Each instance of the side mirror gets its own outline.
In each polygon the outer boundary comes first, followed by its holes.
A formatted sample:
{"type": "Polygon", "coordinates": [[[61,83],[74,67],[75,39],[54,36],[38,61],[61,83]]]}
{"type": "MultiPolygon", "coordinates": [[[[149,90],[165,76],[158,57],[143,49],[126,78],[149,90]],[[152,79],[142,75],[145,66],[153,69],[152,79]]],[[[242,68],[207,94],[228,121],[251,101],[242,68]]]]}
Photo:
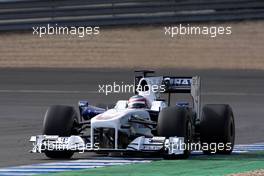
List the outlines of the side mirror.
{"type": "Polygon", "coordinates": [[[88,101],[82,100],[78,102],[78,106],[81,107],[88,107],[89,105],[88,101]]]}

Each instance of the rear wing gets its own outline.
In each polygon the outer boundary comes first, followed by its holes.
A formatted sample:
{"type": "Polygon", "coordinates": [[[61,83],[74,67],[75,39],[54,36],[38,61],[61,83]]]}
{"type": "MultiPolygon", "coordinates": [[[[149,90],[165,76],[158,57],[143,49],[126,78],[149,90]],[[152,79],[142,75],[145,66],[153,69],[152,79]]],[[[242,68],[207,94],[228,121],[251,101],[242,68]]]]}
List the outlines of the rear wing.
{"type": "Polygon", "coordinates": [[[167,90],[163,93],[191,93],[192,77],[164,77],[163,79],[163,83],[165,86],[165,90],[167,90]]]}
{"type": "MultiPolygon", "coordinates": [[[[193,100],[194,111],[197,113],[198,119],[200,116],[200,93],[201,91],[200,78],[199,76],[189,77],[178,77],[164,76],[156,77],[151,75],[155,73],[155,72],[151,70],[139,70],[134,72],[140,75],[135,75],[134,83],[135,87],[135,94],[138,94],[137,89],[139,84],[144,87],[146,85],[154,85],[152,84],[164,85],[165,91],[159,91],[158,94],[161,93],[167,93],[168,95],[168,106],[170,105],[171,95],[171,93],[190,93],[193,100]],[[144,83],[142,80],[144,77],[144,83]]],[[[159,98],[159,95],[155,94],[156,98],[159,98]]]]}
{"type": "Polygon", "coordinates": [[[163,93],[168,93],[168,104],[170,104],[170,99],[171,93],[190,93],[192,97],[193,101],[194,109],[197,114],[198,118],[200,117],[200,103],[201,99],[200,97],[201,87],[200,78],[199,76],[189,77],[170,77],[164,76],[163,79],[163,83],[165,86],[165,92],[163,93]]]}

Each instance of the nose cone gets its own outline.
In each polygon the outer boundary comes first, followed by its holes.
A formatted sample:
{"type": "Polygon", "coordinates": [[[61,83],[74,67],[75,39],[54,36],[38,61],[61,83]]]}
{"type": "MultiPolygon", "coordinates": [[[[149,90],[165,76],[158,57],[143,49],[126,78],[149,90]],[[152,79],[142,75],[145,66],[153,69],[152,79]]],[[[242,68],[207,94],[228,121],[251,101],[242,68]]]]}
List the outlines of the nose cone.
{"type": "Polygon", "coordinates": [[[92,118],[91,122],[91,126],[95,128],[117,128],[120,126],[120,122],[125,116],[126,118],[126,112],[125,110],[119,111],[115,109],[111,109],[107,111],[92,118]]]}
{"type": "Polygon", "coordinates": [[[91,120],[110,120],[115,118],[119,116],[120,116],[120,112],[113,112],[109,113],[110,112],[106,113],[103,113],[96,116],[91,120]]]}

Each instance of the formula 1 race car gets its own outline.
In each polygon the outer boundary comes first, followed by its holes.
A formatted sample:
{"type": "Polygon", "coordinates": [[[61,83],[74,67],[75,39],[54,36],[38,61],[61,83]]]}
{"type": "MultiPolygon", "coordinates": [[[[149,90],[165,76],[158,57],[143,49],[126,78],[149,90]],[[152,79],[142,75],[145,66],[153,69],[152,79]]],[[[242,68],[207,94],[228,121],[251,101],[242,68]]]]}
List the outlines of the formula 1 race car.
{"type": "Polygon", "coordinates": [[[154,71],[141,70],[136,72],[134,84],[135,95],[128,100],[119,100],[116,104],[114,108],[108,110],[101,108],[89,105],[88,101],[79,101],[79,116],[73,107],[60,105],[52,106],[48,109],[45,115],[43,127],[43,135],[32,136],[30,140],[33,144],[32,153],[43,153],[50,158],[70,158],[76,152],[92,152],[109,154],[117,152],[121,154],[125,154],[138,153],[136,154],[154,153],[167,158],[188,158],[192,150],[201,150],[206,154],[216,153],[223,154],[229,154],[233,151],[235,136],[235,126],[233,113],[231,107],[226,104],[206,104],[201,110],[200,85],[200,79],[198,76],[188,77],[153,76],[154,71]],[[176,93],[182,93],[191,95],[191,102],[178,102],[174,105],[171,105],[171,96],[176,93]]]}

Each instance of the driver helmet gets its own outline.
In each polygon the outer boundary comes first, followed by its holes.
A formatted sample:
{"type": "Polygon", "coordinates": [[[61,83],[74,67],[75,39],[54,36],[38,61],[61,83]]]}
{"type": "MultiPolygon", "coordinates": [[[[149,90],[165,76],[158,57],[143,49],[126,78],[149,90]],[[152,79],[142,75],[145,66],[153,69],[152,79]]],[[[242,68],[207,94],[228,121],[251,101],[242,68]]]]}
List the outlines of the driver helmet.
{"type": "Polygon", "coordinates": [[[136,95],[131,97],[130,98],[128,102],[128,108],[147,108],[147,102],[146,98],[140,95],[136,95]]]}

